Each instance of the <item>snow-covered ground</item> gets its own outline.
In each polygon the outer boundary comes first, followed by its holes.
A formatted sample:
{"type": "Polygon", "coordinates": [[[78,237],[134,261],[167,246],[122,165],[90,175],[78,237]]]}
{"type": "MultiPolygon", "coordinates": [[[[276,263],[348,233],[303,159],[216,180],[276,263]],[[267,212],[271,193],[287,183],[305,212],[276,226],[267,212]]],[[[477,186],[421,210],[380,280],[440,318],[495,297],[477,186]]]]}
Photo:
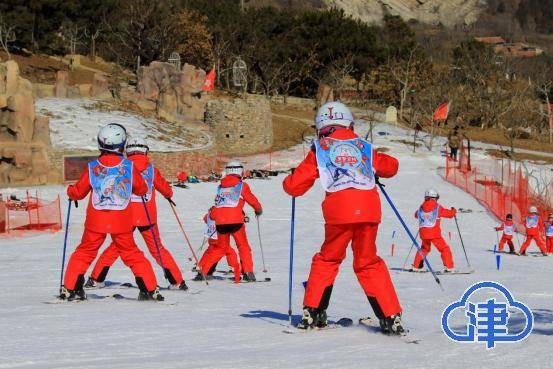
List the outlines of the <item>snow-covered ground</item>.
{"type": "MultiPolygon", "coordinates": [[[[473,210],[458,216],[469,258],[476,273],[469,275],[442,276],[443,292],[435,285],[431,276],[399,272],[411,245],[390,208],[383,199],[383,218],[378,239],[379,252],[389,266],[404,312],[404,322],[420,343],[410,344],[357,327],[294,335],[282,334],[287,327],[289,240],[291,200],[282,190],[282,176],[266,180],[251,180],[249,185],[264,205],[261,229],[270,283],[234,285],[226,281],[214,281],[208,286],[199,282],[189,282],[191,292],[164,291],[167,301],[178,302],[175,306],[129,301],[95,301],[77,304],[45,305],[44,301],[52,300],[58,289],[63,232],[18,239],[0,238],[0,333],[0,368],[348,368],[549,368],[553,359],[553,288],[551,284],[552,258],[503,256],[501,269],[497,271],[492,248],[497,239],[493,227],[498,223],[480,204],[461,190],[443,181],[440,175],[443,158],[436,152],[411,153],[405,145],[391,141],[404,133],[386,125],[378,125],[375,145],[389,147],[389,153],[400,159],[400,171],[396,177],[385,181],[387,190],[412,229],[416,228],[412,214],[419,205],[426,187],[434,187],[440,192],[442,205],[473,210]],[[535,329],[531,336],[521,343],[500,345],[494,350],[486,350],[482,344],[463,344],[452,342],[441,332],[440,321],[443,309],[459,297],[472,283],[483,280],[497,281],[509,288],[516,298],[528,304],[535,313],[535,329]],[[395,230],[396,253],[391,257],[390,248],[395,230]]],[[[302,305],[303,281],[307,280],[311,257],[318,250],[323,239],[323,223],[320,205],[324,195],[317,182],[307,195],[297,199],[293,308],[295,321],[299,318],[302,305]]],[[[350,251],[337,278],[328,314],[330,318],[374,316],[352,270],[350,251]]],[[[186,229],[196,248],[201,244],[203,230],[202,216],[212,201],[217,184],[202,183],[185,190],[176,188],[174,198],[186,229]]],[[[159,216],[162,239],[178,261],[188,281],[192,276],[190,254],[168,204],[159,201],[159,216]]],[[[85,205],[71,212],[69,252],[75,248],[82,235],[85,205]]],[[[444,235],[452,234],[451,245],[457,267],[466,265],[454,222],[443,220],[444,235]]],[[[248,233],[255,258],[257,277],[264,278],[255,223],[249,223],[248,233]]],[[[290,165],[302,158],[302,145],[282,153],[275,153],[274,160],[290,165]]],[[[107,280],[124,282],[133,280],[130,272],[119,261],[110,272],[107,280]]],[[[136,297],[136,290],[103,289],[89,292],[100,295],[118,292],[131,297],[136,297]]],[[[39,191],[48,198],[63,192],[63,187],[42,187],[39,191]]],[[[436,269],[442,268],[439,255],[434,249],[429,258],[436,269]]],[[[265,155],[250,159],[250,165],[266,159],[265,155]]],[[[159,284],[165,285],[161,271],[156,268],[159,284]]]]}
{"type": "Polygon", "coordinates": [[[124,125],[131,136],[136,135],[148,139],[151,151],[185,151],[201,149],[212,145],[212,138],[209,133],[192,128],[183,127],[170,123],[149,119],[133,114],[121,111],[98,111],[95,106],[98,102],[88,99],[73,99],[49,98],[36,100],[36,112],[50,116],[50,126],[52,145],[57,148],[70,149],[84,149],[97,150],[96,136],[99,128],[109,123],[119,123],[124,125]]]}

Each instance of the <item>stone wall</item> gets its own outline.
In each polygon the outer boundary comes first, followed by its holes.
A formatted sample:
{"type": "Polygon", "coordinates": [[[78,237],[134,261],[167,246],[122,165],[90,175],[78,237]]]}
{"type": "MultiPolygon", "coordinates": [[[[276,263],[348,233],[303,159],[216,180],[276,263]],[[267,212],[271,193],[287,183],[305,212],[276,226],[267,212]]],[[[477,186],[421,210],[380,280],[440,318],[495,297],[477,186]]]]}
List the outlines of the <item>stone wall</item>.
{"type": "Polygon", "coordinates": [[[219,152],[226,155],[241,155],[254,153],[269,150],[273,144],[273,135],[272,116],[269,102],[265,97],[251,95],[247,95],[244,99],[232,99],[226,100],[222,99],[212,100],[208,102],[205,115],[205,121],[210,127],[213,133],[217,147],[219,152]]]}
{"type": "Polygon", "coordinates": [[[13,61],[8,61],[0,64],[0,185],[19,185],[23,184],[32,185],[47,183],[49,174],[48,166],[47,150],[51,145],[50,139],[49,118],[36,115],[35,110],[33,87],[30,81],[21,77],[17,63],[13,61]]]}

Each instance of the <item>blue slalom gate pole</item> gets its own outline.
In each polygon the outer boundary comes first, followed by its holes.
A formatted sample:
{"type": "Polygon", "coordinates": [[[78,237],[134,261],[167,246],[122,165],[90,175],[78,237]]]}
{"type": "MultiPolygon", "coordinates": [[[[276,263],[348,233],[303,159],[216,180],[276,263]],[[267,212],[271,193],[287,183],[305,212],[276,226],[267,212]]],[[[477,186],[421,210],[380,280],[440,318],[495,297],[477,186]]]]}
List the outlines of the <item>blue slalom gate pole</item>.
{"type": "Polygon", "coordinates": [[[72,204],[72,200],[68,199],[68,209],[66,219],[65,231],[62,258],[61,268],[60,283],[60,290],[62,289],[63,283],[64,271],[66,255],[67,243],[69,227],[70,216],[72,204]]]}
{"type": "Polygon", "coordinates": [[[414,237],[396,208],[391,199],[387,193],[384,189],[384,185],[377,181],[377,183],[382,193],[385,197],[388,203],[392,209],[408,235],[411,239],[414,245],[423,258],[423,259],[429,270],[433,276],[435,281],[442,290],[444,289],[438,277],[434,271],[426,257],[422,251],[415,237],[414,237]]]}
{"type": "Polygon", "coordinates": [[[290,326],[292,326],[292,296],[293,274],[293,261],[294,239],[295,217],[295,197],[292,197],[291,221],[290,242],[289,268],[289,289],[288,287],[289,306],[288,313],[290,326]]]}
{"type": "Polygon", "coordinates": [[[141,197],[141,198],[143,206],[145,211],[149,226],[156,248],[160,262],[161,268],[162,266],[164,276],[166,280],[169,280],[168,276],[167,278],[167,273],[163,263],[162,257],[157,239],[150,216],[149,211],[148,213],[146,202],[144,196],[141,197]]]}

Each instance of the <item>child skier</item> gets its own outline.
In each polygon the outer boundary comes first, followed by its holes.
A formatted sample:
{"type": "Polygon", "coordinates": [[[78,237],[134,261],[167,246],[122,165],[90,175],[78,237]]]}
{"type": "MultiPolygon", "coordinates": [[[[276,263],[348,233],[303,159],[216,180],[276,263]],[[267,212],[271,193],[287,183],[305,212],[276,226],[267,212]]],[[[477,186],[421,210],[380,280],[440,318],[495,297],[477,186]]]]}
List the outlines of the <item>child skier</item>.
{"type": "MultiPolygon", "coordinates": [[[[150,228],[150,223],[144,209],[141,196],[132,196],[130,204],[133,226],[139,230],[151,254],[159,265],[164,268],[164,274],[170,284],[169,289],[184,290],[188,289],[181,272],[171,253],[161,243],[157,221],[156,190],[169,200],[173,196],[173,191],[170,185],[161,174],[149,161],[148,155],[149,147],[143,138],[129,138],[126,148],[127,157],[141,174],[148,187],[148,191],[144,197],[149,216],[152,223],[150,228]],[[155,241],[152,234],[152,229],[155,236],[155,241]]],[[[103,287],[105,279],[110,268],[120,256],[116,246],[113,242],[101,255],[84,287],[103,287]]]]}
{"type": "Polygon", "coordinates": [[[206,271],[206,275],[198,273],[194,279],[197,281],[206,279],[211,279],[216,267],[217,263],[212,264],[210,269],[207,269],[207,263],[211,260],[215,259],[220,260],[222,256],[218,255],[219,253],[223,253],[226,258],[228,265],[234,269],[235,277],[236,282],[240,280],[240,275],[238,258],[233,248],[229,246],[225,249],[218,247],[218,237],[215,222],[212,217],[212,213],[215,207],[212,207],[204,217],[204,221],[206,224],[206,228],[204,237],[208,239],[208,247],[199,262],[198,266],[199,270],[206,271]],[[238,272],[236,269],[238,266],[238,272]]]}
{"type": "Polygon", "coordinates": [[[520,256],[526,256],[526,251],[530,244],[533,239],[544,256],[546,256],[546,248],[541,238],[542,236],[541,232],[544,228],[544,224],[535,206],[531,206],[529,210],[529,214],[526,218],[525,224],[526,234],[526,238],[519,252],[520,256]]]}
{"type": "Polygon", "coordinates": [[[346,248],[352,242],[354,271],[376,315],[379,319],[382,332],[389,334],[400,334],[404,332],[401,320],[401,308],[385,262],[377,255],[376,238],[381,217],[380,199],[376,187],[376,177],[389,178],[394,176],[398,169],[398,161],[392,157],[375,151],[371,144],[358,137],[354,132],[354,120],[351,112],[344,104],[337,102],[329,102],[318,110],[315,120],[316,127],[319,138],[303,161],[283,182],[284,190],[290,195],[296,197],[304,195],[319,177],[326,194],[322,207],[325,224],[325,240],[320,251],[314,255],[303,301],[303,316],[297,327],[303,329],[327,326],[327,312],[334,281],[341,263],[346,256],[346,248]]]}
{"type": "Polygon", "coordinates": [[[501,226],[495,228],[496,231],[504,231],[499,244],[498,247],[500,253],[503,249],[506,242],[509,246],[509,254],[516,254],[515,247],[512,240],[513,238],[514,232],[516,232],[516,226],[512,219],[512,214],[507,214],[505,222],[503,222],[501,226]]]}
{"type": "Polygon", "coordinates": [[[546,236],[547,248],[547,252],[549,253],[553,253],[553,213],[550,213],[548,219],[548,220],[545,224],[546,236]]]}
{"type": "MultiPolygon", "coordinates": [[[[454,272],[454,264],[451,249],[442,236],[440,224],[442,218],[453,218],[456,213],[456,208],[447,209],[438,204],[439,195],[437,191],[433,189],[428,189],[425,193],[424,202],[415,213],[415,218],[419,219],[419,234],[422,241],[421,249],[425,257],[431,250],[432,243],[441,254],[442,261],[444,265],[444,272],[454,272]]],[[[424,261],[420,252],[417,252],[414,260],[413,267],[413,271],[422,271],[424,261]]]]}
{"type": "Polygon", "coordinates": [[[83,288],[84,282],[84,274],[96,256],[98,251],[109,233],[125,265],[131,268],[140,290],[138,300],[155,300],[160,301],[164,299],[159,292],[155,275],[150,263],[136,245],[132,236],[133,224],[130,203],[132,194],[143,197],[148,191],[148,187],[132,162],[124,158],[122,154],[126,140],[126,131],[124,127],[118,124],[108,124],[99,131],[97,139],[100,152],[98,159],[90,162],[77,183],[68,187],[67,192],[69,199],[75,201],[84,199],[90,191],[84,231],[81,242],[71,256],[66,271],[63,285],[60,292],[60,299],[87,299],[83,288]]]}
{"type": "MultiPolygon", "coordinates": [[[[199,272],[205,275],[228,251],[230,247],[230,237],[233,237],[239,252],[243,277],[244,281],[251,282],[255,281],[254,269],[251,250],[247,238],[244,222],[244,214],[243,209],[245,202],[254,208],[256,216],[262,215],[262,207],[258,200],[253,194],[248,184],[242,181],[243,167],[241,163],[234,161],[228,163],[225,169],[225,175],[222,179],[217,191],[217,195],[215,201],[215,209],[210,213],[216,225],[217,235],[217,241],[216,252],[204,255],[202,265],[199,272]]],[[[235,272],[235,282],[239,282],[236,277],[240,272],[240,265],[231,265],[235,272]]]]}

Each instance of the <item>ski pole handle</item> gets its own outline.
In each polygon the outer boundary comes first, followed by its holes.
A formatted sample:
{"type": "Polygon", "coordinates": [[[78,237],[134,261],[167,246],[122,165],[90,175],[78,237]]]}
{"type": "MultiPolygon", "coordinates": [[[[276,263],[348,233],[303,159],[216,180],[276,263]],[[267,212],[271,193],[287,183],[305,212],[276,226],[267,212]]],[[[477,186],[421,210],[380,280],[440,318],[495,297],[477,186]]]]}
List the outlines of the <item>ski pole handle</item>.
{"type": "Polygon", "coordinates": [[[176,203],[171,199],[173,198],[166,198],[169,203],[174,206],[176,206],[176,203]]]}

